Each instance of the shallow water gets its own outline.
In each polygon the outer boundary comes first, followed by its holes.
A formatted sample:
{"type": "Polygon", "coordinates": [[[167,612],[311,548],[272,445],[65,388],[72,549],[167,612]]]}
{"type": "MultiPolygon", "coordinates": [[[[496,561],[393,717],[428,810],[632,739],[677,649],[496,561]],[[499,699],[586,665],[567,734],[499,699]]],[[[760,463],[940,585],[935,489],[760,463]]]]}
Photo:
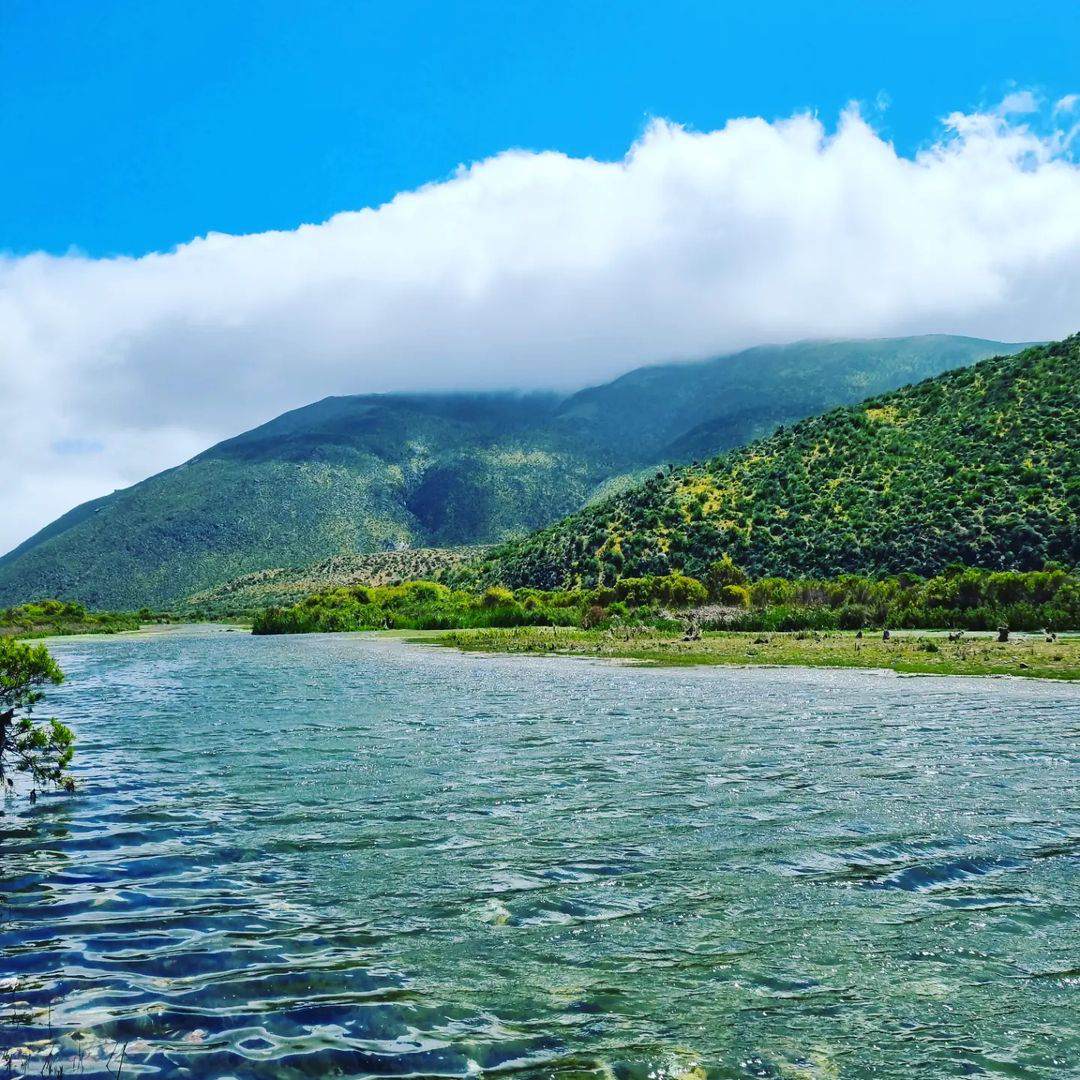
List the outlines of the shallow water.
{"type": "Polygon", "coordinates": [[[265,638],[206,631],[54,643],[69,682],[50,695],[50,709],[79,733],[78,796],[9,800],[0,823],[0,972],[13,976],[0,1037],[8,1047],[54,1046],[69,1075],[123,1076],[280,1077],[517,1073],[523,1076],[869,1078],[1080,1076],[1080,687],[1010,680],[906,679],[866,672],[707,669],[647,670],[554,659],[469,656],[350,635],[265,638]]]}

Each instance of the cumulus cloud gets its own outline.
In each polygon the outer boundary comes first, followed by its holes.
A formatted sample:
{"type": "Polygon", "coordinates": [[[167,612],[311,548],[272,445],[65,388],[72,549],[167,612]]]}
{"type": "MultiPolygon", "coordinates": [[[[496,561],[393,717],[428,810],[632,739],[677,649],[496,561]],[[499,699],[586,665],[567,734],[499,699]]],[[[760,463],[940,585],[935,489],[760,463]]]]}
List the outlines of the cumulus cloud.
{"type": "Polygon", "coordinates": [[[6,428],[0,476],[0,551],[71,506],[178,462],[213,442],[287,409],[330,394],[434,388],[577,387],[649,362],[720,354],[765,341],[949,331],[1018,341],[1061,336],[1080,326],[1080,169],[1071,158],[1071,132],[1037,130],[1024,120],[1035,99],[1018,93],[996,110],[947,118],[941,138],[911,159],[900,155],[852,108],[831,133],[808,114],[776,122],[738,118],[716,132],[696,133],[666,122],[654,122],[620,162],[511,150],[373,209],[342,213],[322,224],[249,236],[208,235],[166,254],[96,260],[78,255],[0,258],[0,403],[6,428]]]}

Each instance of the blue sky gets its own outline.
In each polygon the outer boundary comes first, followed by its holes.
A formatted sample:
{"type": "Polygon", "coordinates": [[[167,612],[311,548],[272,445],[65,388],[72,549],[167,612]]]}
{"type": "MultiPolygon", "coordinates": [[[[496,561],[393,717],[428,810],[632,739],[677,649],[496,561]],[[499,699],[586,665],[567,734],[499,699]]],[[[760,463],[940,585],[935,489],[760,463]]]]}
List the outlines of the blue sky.
{"type": "Polygon", "coordinates": [[[907,155],[936,136],[940,117],[996,103],[1013,87],[1032,88],[1051,101],[1076,90],[1080,5],[1070,0],[980,3],[909,0],[798,3],[476,2],[277,0],[4,0],[0,8],[0,250],[137,254],[169,248],[208,231],[247,233],[321,221],[338,211],[376,204],[509,147],[562,150],[571,155],[618,159],[652,116],[663,116],[705,132],[740,114],[775,119],[807,107],[832,126],[845,102],[861,100],[881,133],[907,155]]]}
{"type": "Polygon", "coordinates": [[[0,456],[0,552],[79,502],[127,485],[287,410],[331,394],[421,390],[568,389],[599,383],[642,364],[725,355],[758,343],[947,332],[1011,341],[1048,340],[1080,330],[1080,280],[1080,2],[880,0],[754,3],[425,0],[0,0],[0,396],[8,431],[0,456]]]}

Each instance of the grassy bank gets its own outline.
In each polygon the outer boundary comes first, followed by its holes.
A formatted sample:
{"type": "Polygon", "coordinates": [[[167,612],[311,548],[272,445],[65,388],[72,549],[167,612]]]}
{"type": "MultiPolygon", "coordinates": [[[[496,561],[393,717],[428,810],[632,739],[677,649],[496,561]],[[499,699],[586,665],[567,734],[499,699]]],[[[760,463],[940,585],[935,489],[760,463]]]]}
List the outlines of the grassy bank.
{"type": "Polygon", "coordinates": [[[991,636],[966,635],[955,643],[942,633],[893,634],[886,642],[879,634],[858,639],[853,633],[776,633],[768,634],[712,632],[693,642],[676,635],[627,628],[622,631],[524,627],[508,629],[455,630],[426,637],[421,640],[469,651],[518,654],[559,655],[640,661],[666,665],[771,665],[887,669],[901,673],[947,675],[1007,675],[1080,681],[1080,635],[1070,635],[1049,643],[1040,635],[1012,635],[1004,644],[991,636]]]}

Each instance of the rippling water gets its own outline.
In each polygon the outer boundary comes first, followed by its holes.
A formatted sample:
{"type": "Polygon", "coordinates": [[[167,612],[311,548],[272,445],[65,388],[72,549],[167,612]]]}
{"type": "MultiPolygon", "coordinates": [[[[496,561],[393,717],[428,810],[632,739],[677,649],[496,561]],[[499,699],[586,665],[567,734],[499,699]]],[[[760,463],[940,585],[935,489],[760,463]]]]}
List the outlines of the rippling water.
{"type": "Polygon", "coordinates": [[[54,644],[69,681],[49,701],[79,732],[79,796],[9,800],[0,823],[0,969],[9,981],[0,1036],[15,1058],[51,1045],[69,1074],[135,1076],[240,1078],[518,1073],[524,1076],[809,1078],[1080,1077],[1080,688],[1048,683],[900,678],[863,672],[632,669],[566,660],[467,656],[352,636],[264,637],[201,631],[138,638],[72,639],[54,644]]]}

